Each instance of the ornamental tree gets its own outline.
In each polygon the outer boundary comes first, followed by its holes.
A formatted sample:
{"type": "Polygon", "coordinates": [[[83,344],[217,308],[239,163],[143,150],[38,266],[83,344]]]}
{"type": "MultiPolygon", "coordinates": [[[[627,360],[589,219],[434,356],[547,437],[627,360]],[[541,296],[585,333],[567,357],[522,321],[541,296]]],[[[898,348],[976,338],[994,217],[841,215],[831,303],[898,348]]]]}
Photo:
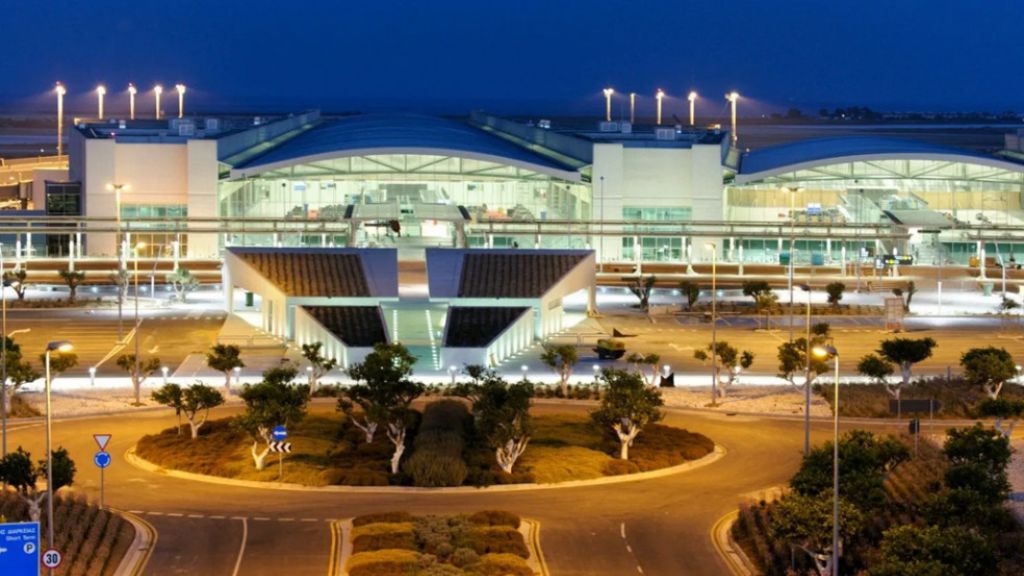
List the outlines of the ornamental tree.
{"type": "Polygon", "coordinates": [[[869,378],[875,383],[884,386],[887,391],[897,402],[897,417],[901,418],[901,405],[900,401],[902,382],[898,383],[890,383],[889,378],[895,371],[895,366],[885,358],[874,354],[869,354],[862,357],[857,365],[857,372],[869,378]]]}
{"type": "Polygon", "coordinates": [[[973,348],[967,351],[962,355],[960,363],[964,370],[964,378],[969,383],[981,387],[990,399],[997,399],[1005,383],[1016,375],[1016,366],[1011,355],[1003,348],[989,347],[982,348],[973,348]]]}
{"type": "Polygon", "coordinates": [[[882,341],[877,352],[880,356],[900,368],[902,379],[902,386],[909,385],[912,374],[912,366],[931,357],[937,344],[932,338],[928,337],[917,339],[896,337],[882,341]]]}
{"type": "MultiPolygon", "coordinates": [[[[846,432],[840,439],[839,449],[840,465],[840,494],[860,509],[868,512],[885,503],[884,480],[897,466],[909,458],[909,452],[906,446],[891,436],[880,437],[862,430],[846,432]]],[[[833,481],[833,444],[829,442],[814,449],[804,458],[798,471],[790,480],[790,485],[796,494],[815,495],[831,490],[833,481]]]]}
{"type": "Polygon", "coordinates": [[[634,371],[642,377],[647,385],[652,387],[657,385],[658,373],[658,368],[660,364],[660,355],[654,353],[642,354],[634,352],[630,354],[626,357],[626,361],[632,365],[634,371]]]}
{"type": "Polygon", "coordinates": [[[118,357],[116,365],[129,373],[133,388],[136,406],[141,403],[141,387],[144,381],[161,368],[160,358],[152,357],[148,359],[136,361],[136,356],[133,354],[125,354],[118,357]]]}
{"type": "MultiPolygon", "coordinates": [[[[957,492],[961,501],[972,493],[981,496],[973,498],[984,505],[980,507],[971,505],[967,508],[976,510],[985,506],[998,506],[1009,496],[1010,488],[1006,469],[1012,457],[1012,449],[1008,438],[999,432],[976,424],[976,426],[950,429],[943,447],[943,452],[950,464],[945,473],[945,483],[953,492],[957,492]]],[[[965,508],[961,505],[956,508],[965,508]]]]}
{"type": "Polygon", "coordinates": [[[883,535],[881,546],[881,558],[879,563],[869,571],[869,576],[943,576],[955,574],[998,574],[998,558],[992,545],[982,536],[966,528],[959,526],[942,527],[934,526],[918,526],[909,524],[889,529],[883,535]]]}
{"type": "Polygon", "coordinates": [[[277,425],[289,426],[301,420],[305,415],[309,394],[307,385],[296,385],[292,383],[298,371],[290,364],[283,364],[265,371],[261,382],[253,385],[245,384],[240,395],[246,407],[246,411],[235,418],[235,424],[249,434],[253,440],[251,453],[256,470],[263,470],[272,440],[271,431],[277,425]],[[266,444],[261,452],[257,451],[261,442],[266,444]]]}
{"type": "Polygon", "coordinates": [[[827,301],[833,309],[838,309],[846,288],[845,284],[841,282],[832,282],[826,285],[825,290],[827,294],[827,301]]]}
{"type": "MultiPolygon", "coordinates": [[[[804,551],[814,560],[818,576],[825,576],[834,573],[831,563],[833,528],[833,501],[831,489],[817,494],[790,494],[776,502],[768,526],[768,532],[771,540],[788,542],[804,551]]],[[[865,523],[864,514],[859,508],[845,499],[840,498],[839,517],[840,551],[843,549],[843,542],[854,539],[861,531],[865,523]]]]}
{"type": "Polygon", "coordinates": [[[564,344],[562,345],[545,345],[544,350],[540,357],[541,361],[554,370],[559,379],[559,384],[562,397],[568,397],[568,383],[575,366],[579,362],[578,353],[575,346],[564,344]]]}
{"type": "Polygon", "coordinates": [[[700,294],[700,288],[698,284],[690,281],[683,281],[679,283],[678,288],[686,300],[688,311],[692,311],[695,304],[698,302],[700,294]]]}
{"type": "Polygon", "coordinates": [[[639,276],[632,280],[628,287],[631,293],[639,299],[639,307],[645,313],[649,312],[650,304],[650,298],[657,279],[655,275],[639,276]]]}
{"type": "Polygon", "coordinates": [[[225,378],[225,394],[230,394],[230,383],[231,375],[235,368],[242,368],[246,366],[240,357],[240,348],[234,345],[218,344],[214,344],[206,354],[206,362],[208,367],[224,374],[225,378]]]}
{"type": "Polygon", "coordinates": [[[1017,422],[1024,412],[1024,401],[1001,398],[989,398],[978,404],[978,415],[984,417],[992,417],[995,419],[994,428],[1007,438],[1010,438],[1017,422]],[[1009,420],[1009,424],[1005,425],[1005,420],[1009,420]]]}
{"type": "Polygon", "coordinates": [[[763,312],[766,320],[765,329],[770,328],[769,322],[771,310],[775,307],[778,301],[778,297],[766,281],[747,281],[742,284],[742,292],[744,295],[752,298],[754,302],[755,312],[759,314],[763,312]]]}
{"type": "Polygon", "coordinates": [[[338,366],[338,362],[335,358],[326,356],[322,352],[323,345],[320,341],[308,344],[302,344],[302,355],[309,363],[312,370],[310,374],[310,392],[313,393],[318,388],[320,379],[338,366]]]}
{"type": "Polygon", "coordinates": [[[799,390],[803,390],[805,386],[810,386],[820,374],[827,372],[829,368],[828,361],[808,352],[815,347],[827,342],[830,332],[830,325],[826,323],[817,323],[811,327],[811,337],[809,343],[806,337],[801,337],[789,342],[782,343],[778,348],[777,357],[779,361],[778,370],[778,377],[784,379],[799,390]],[[802,383],[797,384],[797,376],[802,373],[804,377],[802,383]]]}
{"type": "Polygon", "coordinates": [[[78,287],[84,282],[86,275],[85,271],[63,270],[59,270],[59,275],[69,289],[68,303],[74,303],[76,298],[78,287]]]}
{"type": "Polygon", "coordinates": [[[477,387],[476,398],[472,405],[472,409],[478,430],[495,451],[496,461],[503,471],[510,474],[515,463],[525,450],[529,442],[532,430],[529,411],[533,394],[533,385],[526,379],[510,384],[492,371],[487,371],[474,383],[477,387]]]}
{"type": "Polygon", "coordinates": [[[605,369],[600,378],[607,387],[598,410],[591,413],[592,419],[600,425],[612,429],[620,443],[620,459],[628,460],[628,450],[636,438],[648,424],[659,421],[663,416],[659,408],[664,404],[658,389],[647,387],[639,375],[628,371],[612,369],[605,369]]]}
{"type": "Polygon", "coordinates": [[[175,410],[175,414],[177,418],[177,435],[181,436],[181,419],[183,406],[182,401],[182,389],[178,384],[172,383],[166,383],[158,389],[151,392],[151,399],[159,404],[169,407],[175,410]]]}
{"type": "Polygon", "coordinates": [[[17,268],[3,273],[3,280],[9,283],[11,287],[16,293],[18,301],[23,301],[29,286],[27,282],[27,270],[20,268],[17,268]]]}
{"type": "Polygon", "coordinates": [[[410,404],[424,392],[424,386],[410,379],[416,358],[400,343],[393,344],[379,343],[374,346],[374,351],[367,355],[363,362],[354,364],[348,370],[349,375],[358,383],[343,390],[338,401],[338,409],[347,415],[353,423],[365,433],[367,442],[371,444],[375,431],[383,424],[387,437],[394,447],[391,463],[391,474],[398,474],[400,460],[405,449],[405,440],[411,416],[410,404]],[[358,418],[353,410],[357,404],[361,409],[361,414],[358,418]]]}
{"type": "MultiPolygon", "coordinates": [[[[31,459],[31,455],[19,446],[16,451],[10,452],[0,460],[0,481],[12,487],[28,506],[30,518],[33,522],[39,522],[41,514],[41,503],[50,492],[38,488],[39,479],[47,475],[47,460],[42,460],[34,465],[31,459]]],[[[76,468],[66,449],[60,447],[52,452],[53,470],[52,476],[54,493],[65,487],[73,484],[76,468]]]]}
{"type": "Polygon", "coordinates": [[[724,398],[728,388],[734,384],[738,378],[741,370],[747,369],[753,364],[754,354],[749,351],[740,352],[737,348],[724,341],[718,341],[714,344],[708,344],[705,349],[698,349],[694,351],[694,358],[705,363],[714,357],[716,363],[716,367],[719,371],[724,370],[726,377],[721,379],[718,373],[714,375],[719,385],[717,387],[718,395],[724,398]]]}
{"type": "Polygon", "coordinates": [[[179,268],[165,276],[167,282],[171,287],[174,293],[174,299],[185,304],[188,294],[198,289],[200,284],[198,278],[188,270],[183,268],[179,268]]]}
{"type": "Polygon", "coordinates": [[[197,440],[200,428],[207,422],[210,410],[225,403],[223,395],[214,388],[196,381],[192,386],[183,389],[181,403],[182,411],[185,415],[190,426],[192,440],[197,440]]]}
{"type": "Polygon", "coordinates": [[[9,415],[11,411],[13,396],[24,384],[39,379],[40,375],[29,362],[23,360],[20,345],[11,338],[5,337],[3,345],[7,348],[5,354],[8,381],[0,384],[0,399],[3,403],[3,410],[9,415]]]}

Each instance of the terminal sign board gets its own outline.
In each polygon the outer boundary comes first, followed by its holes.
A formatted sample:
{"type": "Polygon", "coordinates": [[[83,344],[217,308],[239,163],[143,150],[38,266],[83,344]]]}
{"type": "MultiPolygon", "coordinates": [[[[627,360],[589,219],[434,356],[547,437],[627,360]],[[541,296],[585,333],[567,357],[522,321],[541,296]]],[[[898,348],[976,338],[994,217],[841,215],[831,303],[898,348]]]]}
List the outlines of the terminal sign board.
{"type": "Polygon", "coordinates": [[[914,263],[914,259],[912,255],[881,255],[876,257],[876,268],[881,269],[886,267],[911,265],[914,263]]]}
{"type": "Polygon", "coordinates": [[[39,522],[27,522],[25,523],[10,523],[0,524],[0,574],[6,575],[39,576],[39,543],[40,535],[39,522]]]}

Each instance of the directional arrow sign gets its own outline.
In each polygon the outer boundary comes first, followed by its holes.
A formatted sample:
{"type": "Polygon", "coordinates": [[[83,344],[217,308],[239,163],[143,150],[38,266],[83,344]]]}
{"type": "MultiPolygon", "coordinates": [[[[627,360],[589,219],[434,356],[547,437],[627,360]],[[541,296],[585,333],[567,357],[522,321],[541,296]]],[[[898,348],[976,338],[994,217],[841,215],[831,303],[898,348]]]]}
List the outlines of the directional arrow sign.
{"type": "Polygon", "coordinates": [[[288,435],[286,427],[283,425],[279,425],[274,427],[272,431],[272,435],[275,440],[279,442],[284,441],[288,435]]]}
{"type": "Polygon", "coordinates": [[[111,434],[94,434],[94,439],[99,448],[100,451],[106,451],[106,447],[108,444],[112,436],[111,434]]]}
{"type": "Polygon", "coordinates": [[[284,453],[290,453],[292,449],[292,444],[289,442],[270,442],[269,447],[271,452],[284,453]]]}

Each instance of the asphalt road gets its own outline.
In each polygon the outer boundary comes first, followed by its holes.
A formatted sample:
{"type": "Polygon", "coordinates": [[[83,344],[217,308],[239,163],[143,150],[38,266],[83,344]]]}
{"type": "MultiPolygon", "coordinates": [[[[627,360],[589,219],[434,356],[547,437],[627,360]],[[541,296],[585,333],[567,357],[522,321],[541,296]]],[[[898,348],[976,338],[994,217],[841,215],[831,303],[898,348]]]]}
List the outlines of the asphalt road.
{"type": "MultiPolygon", "coordinates": [[[[757,491],[784,483],[798,465],[802,440],[801,421],[691,412],[669,412],[668,423],[708,435],[729,451],[724,458],[708,466],[664,478],[593,487],[506,493],[478,492],[438,494],[411,493],[385,494],[308,492],[230,487],[182,480],[139,470],[126,463],[122,455],[144,434],[173,425],[171,415],[165,411],[142,411],[127,419],[124,415],[56,421],[54,428],[55,445],[66,446],[79,466],[75,489],[98,497],[99,473],[92,463],[94,433],[112,433],[110,451],[115,458],[106,475],[106,500],[109,505],[136,512],[155,526],[160,536],[146,574],[234,575],[323,574],[329,569],[331,520],[376,511],[400,509],[420,513],[448,513],[498,508],[507,509],[541,522],[541,543],[552,574],[562,576],[643,574],[676,575],[727,574],[727,569],[715,551],[709,534],[714,523],[746,497],[756,497],[757,491]]],[[[42,453],[43,431],[41,424],[17,424],[11,436],[10,448],[22,445],[37,455],[42,453]]],[[[542,411],[583,410],[582,406],[540,405],[542,411]]],[[[817,439],[828,432],[828,422],[815,423],[817,439]]],[[[228,415],[232,409],[219,409],[214,416],[228,415]]],[[[321,403],[316,410],[331,408],[321,403]]]]}

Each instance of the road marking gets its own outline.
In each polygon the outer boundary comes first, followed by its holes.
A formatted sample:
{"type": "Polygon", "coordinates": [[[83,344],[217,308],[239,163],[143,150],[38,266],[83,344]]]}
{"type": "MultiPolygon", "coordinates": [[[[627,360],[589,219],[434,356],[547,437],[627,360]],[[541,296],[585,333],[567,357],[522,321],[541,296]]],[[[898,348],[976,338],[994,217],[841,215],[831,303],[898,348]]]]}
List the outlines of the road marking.
{"type": "Polygon", "coordinates": [[[636,565],[638,566],[636,567],[639,574],[644,574],[644,572],[641,566],[640,565],[636,565]]]}
{"type": "Polygon", "coordinates": [[[331,521],[330,527],[331,543],[329,559],[328,576],[337,576],[340,569],[340,558],[339,560],[340,548],[339,543],[341,539],[341,527],[339,523],[335,521],[331,521]]]}
{"type": "Polygon", "coordinates": [[[129,510],[130,513],[138,515],[140,514],[144,514],[144,512],[143,511],[135,510],[129,510]]]}
{"type": "Polygon", "coordinates": [[[232,520],[236,520],[245,521],[247,517],[243,516],[232,516],[231,518],[232,520]]]}
{"type": "Polygon", "coordinates": [[[627,551],[632,554],[633,552],[633,551],[630,545],[627,544],[626,547],[627,551]]]}
{"type": "Polygon", "coordinates": [[[188,514],[188,518],[204,518],[205,516],[201,514],[188,514]]]}
{"type": "Polygon", "coordinates": [[[227,518],[223,515],[211,515],[209,519],[222,520],[227,518]]]}
{"type": "Polygon", "coordinates": [[[185,516],[181,513],[167,513],[166,515],[170,517],[182,517],[185,516]]]}
{"type": "Polygon", "coordinates": [[[626,539],[625,523],[623,522],[621,523],[620,524],[620,532],[622,539],[626,539]]]}
{"type": "Polygon", "coordinates": [[[242,519],[242,524],[243,528],[241,544],[240,548],[232,576],[238,576],[246,545],[248,528],[247,527],[247,521],[244,516],[242,519]]]}

